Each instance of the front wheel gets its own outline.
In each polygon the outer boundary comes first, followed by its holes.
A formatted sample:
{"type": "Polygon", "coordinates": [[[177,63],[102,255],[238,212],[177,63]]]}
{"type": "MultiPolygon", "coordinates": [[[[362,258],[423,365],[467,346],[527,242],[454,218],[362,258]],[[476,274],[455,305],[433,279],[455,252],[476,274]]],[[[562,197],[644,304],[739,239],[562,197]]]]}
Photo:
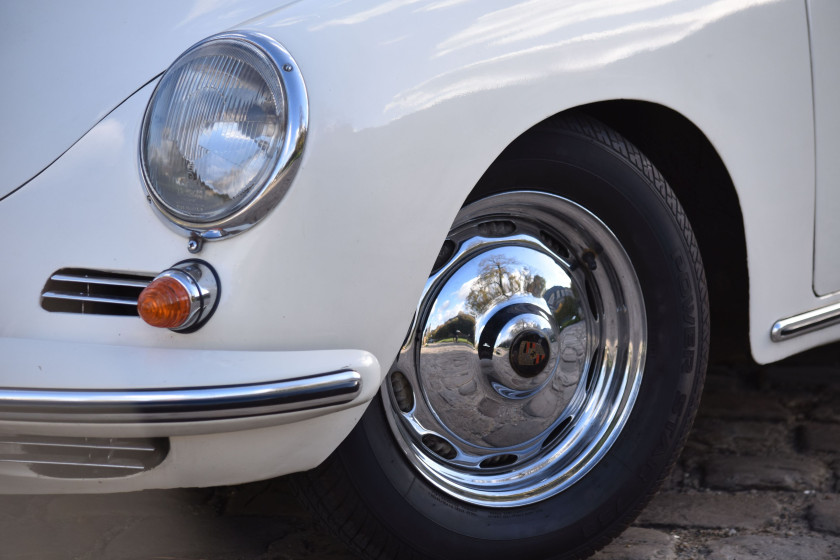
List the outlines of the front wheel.
{"type": "Polygon", "coordinates": [[[708,306],[702,264],[693,234],[676,197],[649,161],[615,132],[587,117],[563,117],[542,124],[513,143],[487,172],[455,221],[423,293],[405,343],[377,398],[350,436],[322,467],[298,479],[302,495],[366,558],[570,559],[590,555],[628,525],[656,490],[680,451],[699,401],[708,348],[708,306]]]}

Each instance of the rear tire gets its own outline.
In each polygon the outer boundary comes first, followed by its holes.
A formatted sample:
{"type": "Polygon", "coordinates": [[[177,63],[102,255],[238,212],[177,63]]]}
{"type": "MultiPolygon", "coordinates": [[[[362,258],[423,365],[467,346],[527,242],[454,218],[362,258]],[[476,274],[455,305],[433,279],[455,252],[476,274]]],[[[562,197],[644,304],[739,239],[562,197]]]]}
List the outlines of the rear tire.
{"type": "Polygon", "coordinates": [[[349,544],[367,558],[571,559],[585,557],[606,544],[629,524],[656,491],[676,459],[688,433],[699,402],[708,355],[708,306],[702,262],[690,225],[673,192],[653,165],[626,140],[599,122],[583,116],[563,116],[539,125],[514,142],[484,175],[451,229],[449,252],[443,251],[421,300],[411,333],[382,390],[348,438],[321,467],[295,477],[299,495],[349,544]],[[481,274],[475,274],[458,313],[440,314],[465,276],[496,257],[498,287],[481,292],[481,274]],[[545,287],[553,280],[564,299],[560,305],[545,287]],[[579,336],[575,344],[564,334],[577,324],[579,336]],[[531,354],[518,358],[517,349],[531,354]]]}

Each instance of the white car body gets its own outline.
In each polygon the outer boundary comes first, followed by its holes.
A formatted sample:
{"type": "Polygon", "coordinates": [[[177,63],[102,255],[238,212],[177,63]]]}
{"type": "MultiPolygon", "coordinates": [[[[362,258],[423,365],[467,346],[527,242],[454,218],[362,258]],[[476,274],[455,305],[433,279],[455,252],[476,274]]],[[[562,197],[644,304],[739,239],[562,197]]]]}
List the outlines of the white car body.
{"type": "Polygon", "coordinates": [[[350,402],[307,410],[231,418],[157,422],[53,421],[36,413],[9,416],[0,395],[0,435],[169,438],[169,454],[159,467],[128,477],[70,479],[41,476],[18,464],[0,468],[1,492],[102,492],[239,483],[309,469],[321,463],[347,435],[376,394],[399,348],[430,269],[450,224],[477,180],[511,141],[551,115],[595,102],[630,100],[654,104],[679,114],[703,133],[729,173],[740,204],[749,280],[749,344],[756,362],[771,362],[840,338],[840,324],[774,342],[770,331],[778,321],[840,303],[840,262],[831,254],[836,232],[837,181],[838,111],[837,36],[826,22],[837,22],[837,7],[827,0],[425,1],[240,3],[229,6],[198,2],[193,7],[158,1],[128,5],[8,4],[0,8],[4,78],[0,197],[0,258],[4,265],[0,296],[0,387],[7,392],[168,390],[276,382],[347,369],[360,374],[360,389],[350,402]],[[188,335],[152,328],[135,317],[49,313],[38,304],[44,284],[53,272],[66,267],[156,273],[190,256],[185,237],[161,222],[145,199],[138,159],[138,140],[144,112],[160,75],[183,50],[205,37],[229,29],[255,31],[275,38],[295,57],[307,86],[310,120],[304,155],[291,188],[277,207],[250,232],[204,245],[199,256],[217,269],[223,289],[217,312],[202,329],[188,335]]]}

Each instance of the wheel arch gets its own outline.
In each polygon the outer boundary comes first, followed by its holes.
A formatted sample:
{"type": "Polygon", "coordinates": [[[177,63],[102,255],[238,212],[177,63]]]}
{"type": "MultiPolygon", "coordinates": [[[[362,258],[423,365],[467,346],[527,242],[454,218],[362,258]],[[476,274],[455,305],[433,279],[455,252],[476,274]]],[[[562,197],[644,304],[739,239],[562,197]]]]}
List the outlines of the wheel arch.
{"type": "MultiPolygon", "coordinates": [[[[720,155],[700,128],[680,113],[660,104],[634,100],[610,100],[583,105],[551,116],[546,121],[561,114],[573,112],[584,113],[601,121],[635,144],[657,167],[676,194],[692,225],[702,256],[708,284],[711,316],[711,334],[710,363],[752,363],[749,339],[749,285],[745,233],[740,202],[732,179],[720,155]]],[[[474,189],[467,198],[467,203],[482,196],[480,189],[474,189]]],[[[542,123],[537,123],[519,137],[525,136],[542,123]]]]}

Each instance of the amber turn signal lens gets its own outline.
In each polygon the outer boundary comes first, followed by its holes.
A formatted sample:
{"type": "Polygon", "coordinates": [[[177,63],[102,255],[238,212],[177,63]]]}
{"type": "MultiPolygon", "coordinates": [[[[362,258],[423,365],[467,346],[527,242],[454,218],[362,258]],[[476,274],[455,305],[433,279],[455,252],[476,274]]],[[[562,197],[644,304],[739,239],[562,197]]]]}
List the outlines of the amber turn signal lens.
{"type": "Polygon", "coordinates": [[[191,307],[191,299],[187,288],[174,278],[163,276],[152,281],[141,293],[138,299],[138,311],[141,318],[148,324],[155,327],[173,329],[184,325],[189,318],[191,307]]]}

